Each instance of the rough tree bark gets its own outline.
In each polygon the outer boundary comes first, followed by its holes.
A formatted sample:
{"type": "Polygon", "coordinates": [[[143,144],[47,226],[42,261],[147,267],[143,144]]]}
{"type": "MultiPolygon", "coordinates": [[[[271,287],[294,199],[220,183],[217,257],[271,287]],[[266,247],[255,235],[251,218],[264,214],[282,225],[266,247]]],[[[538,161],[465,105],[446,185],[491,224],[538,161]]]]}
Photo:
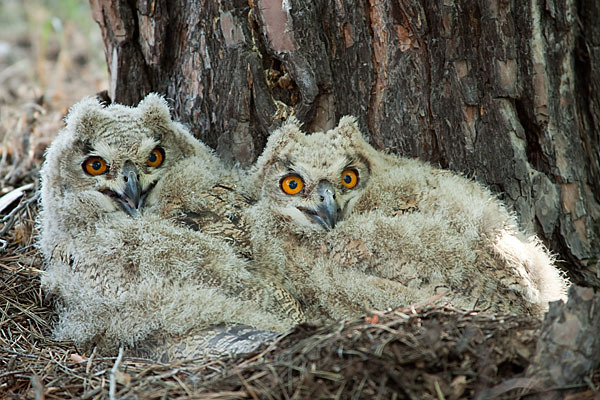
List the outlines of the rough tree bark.
{"type": "Polygon", "coordinates": [[[600,366],[600,318],[598,313],[600,309],[600,295],[591,288],[586,288],[571,286],[569,293],[569,298],[566,304],[555,302],[550,304],[550,309],[545,318],[535,354],[526,372],[525,376],[532,379],[532,388],[537,388],[541,392],[533,399],[544,399],[548,400],[565,398],[563,393],[552,389],[563,388],[576,382],[580,382],[594,370],[600,366]]]}
{"type": "Polygon", "coordinates": [[[222,1],[203,0],[90,0],[95,18],[102,30],[111,78],[110,95],[115,101],[133,105],[151,90],[171,97],[176,117],[188,124],[197,136],[226,157],[248,166],[260,153],[268,135],[289,114],[295,113],[310,131],[331,128],[342,115],[354,114],[374,145],[410,157],[418,157],[465,174],[491,186],[518,214],[525,229],[538,233],[558,255],[576,283],[600,286],[600,33],[600,6],[597,0],[437,0],[424,2],[415,0],[248,0],[222,1]]]}

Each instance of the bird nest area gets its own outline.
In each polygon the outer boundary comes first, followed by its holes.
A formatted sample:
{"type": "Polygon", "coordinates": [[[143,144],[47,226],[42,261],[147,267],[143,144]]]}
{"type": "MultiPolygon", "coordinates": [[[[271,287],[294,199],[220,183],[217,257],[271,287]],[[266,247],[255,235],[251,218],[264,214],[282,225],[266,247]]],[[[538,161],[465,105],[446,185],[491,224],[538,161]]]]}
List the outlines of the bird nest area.
{"type": "MultiPolygon", "coordinates": [[[[120,354],[81,353],[72,342],[52,340],[52,328],[57,319],[53,306],[40,289],[40,276],[43,272],[43,260],[35,244],[37,232],[35,222],[39,197],[38,171],[44,155],[42,151],[14,152],[1,164],[0,199],[0,399],[61,399],[65,398],[98,399],[250,398],[293,399],[316,398],[392,398],[405,399],[522,398],[540,393],[539,385],[525,373],[535,355],[542,323],[527,317],[471,312],[436,305],[437,299],[415,306],[388,312],[372,312],[362,318],[328,325],[302,325],[271,343],[266,343],[255,353],[231,357],[205,358],[170,364],[164,364],[120,354]]],[[[21,130],[35,135],[37,127],[55,123],[58,110],[40,104],[33,109],[26,107],[23,111],[21,130]],[[54,111],[40,113],[41,108],[54,111]]],[[[587,381],[581,384],[554,388],[560,391],[567,390],[585,398],[593,398],[600,383],[600,371],[586,375],[587,381]]]]}
{"type": "MultiPolygon", "coordinates": [[[[11,399],[33,398],[130,399],[199,398],[225,399],[244,398],[298,399],[311,398],[396,398],[400,399],[527,398],[540,392],[524,374],[535,354],[542,322],[527,317],[470,312],[434,305],[435,298],[430,303],[386,312],[374,311],[362,318],[320,326],[303,324],[253,353],[234,357],[205,358],[170,364],[164,364],[120,354],[116,357],[108,357],[95,351],[86,355],[79,352],[72,342],[52,340],[52,326],[57,321],[51,304],[39,287],[43,261],[34,245],[37,191],[33,188],[22,191],[21,197],[3,211],[2,221],[4,248],[0,256],[0,397],[11,399]]],[[[600,379],[599,371],[586,375],[587,383],[556,388],[576,393],[563,398],[594,398],[600,379]]]]}

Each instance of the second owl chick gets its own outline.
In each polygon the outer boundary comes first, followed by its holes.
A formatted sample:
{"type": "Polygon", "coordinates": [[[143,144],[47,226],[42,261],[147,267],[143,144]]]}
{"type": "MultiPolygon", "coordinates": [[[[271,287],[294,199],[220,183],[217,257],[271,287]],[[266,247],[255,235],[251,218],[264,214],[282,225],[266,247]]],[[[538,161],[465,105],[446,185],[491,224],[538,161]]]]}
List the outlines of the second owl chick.
{"type": "Polygon", "coordinates": [[[424,163],[378,152],[365,142],[353,118],[345,116],[334,130],[304,135],[295,119],[272,134],[253,172],[254,186],[260,190],[260,200],[251,210],[256,254],[262,259],[265,272],[279,277],[287,288],[306,304],[309,318],[336,318],[355,315],[371,307],[381,308],[394,307],[427,299],[441,288],[451,289],[453,303],[462,307],[541,315],[548,301],[565,298],[567,282],[553,264],[553,260],[535,238],[528,238],[520,232],[513,215],[482,186],[450,172],[438,170],[424,163]]]}

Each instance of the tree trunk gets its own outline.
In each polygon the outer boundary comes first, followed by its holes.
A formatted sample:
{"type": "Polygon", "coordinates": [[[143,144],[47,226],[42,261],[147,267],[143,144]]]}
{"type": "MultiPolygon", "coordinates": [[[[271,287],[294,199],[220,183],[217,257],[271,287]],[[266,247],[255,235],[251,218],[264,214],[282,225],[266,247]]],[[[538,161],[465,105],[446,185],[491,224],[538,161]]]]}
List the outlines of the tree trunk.
{"type": "Polygon", "coordinates": [[[385,148],[408,157],[418,157],[473,177],[493,188],[520,217],[523,227],[538,234],[556,254],[575,282],[600,286],[600,49],[600,6],[596,0],[459,1],[375,0],[252,0],[244,1],[90,0],[95,18],[102,29],[111,79],[110,96],[119,103],[134,104],[150,91],[160,92],[172,99],[175,116],[187,124],[197,136],[224,157],[249,166],[261,152],[268,134],[293,113],[311,130],[331,129],[342,115],[357,115],[363,130],[377,148],[385,148]]]}

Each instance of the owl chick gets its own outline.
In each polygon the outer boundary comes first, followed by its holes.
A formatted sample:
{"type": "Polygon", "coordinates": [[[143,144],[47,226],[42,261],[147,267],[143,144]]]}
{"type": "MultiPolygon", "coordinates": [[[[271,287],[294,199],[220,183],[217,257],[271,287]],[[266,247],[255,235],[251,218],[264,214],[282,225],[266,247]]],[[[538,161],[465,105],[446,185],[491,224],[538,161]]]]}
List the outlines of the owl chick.
{"type": "MultiPolygon", "coordinates": [[[[282,332],[298,322],[285,312],[289,296],[250,272],[246,261],[225,241],[198,230],[189,229],[163,217],[160,210],[177,209],[165,180],[177,186],[171,173],[175,170],[192,175],[199,182],[205,178],[206,183],[195,188],[202,192],[224,175],[217,175],[219,162],[209,149],[197,141],[179,124],[172,121],[165,100],[151,93],[135,108],[115,104],[104,108],[94,99],[83,100],[72,108],[66,120],[66,125],[49,148],[41,172],[42,182],[39,247],[45,258],[46,270],[42,277],[42,288],[58,297],[59,321],[54,333],[58,339],[71,339],[81,346],[97,345],[109,353],[122,345],[148,353],[155,351],[146,344],[152,341],[176,345],[175,338],[189,339],[188,334],[227,325],[228,338],[235,334],[231,326],[244,325],[259,330],[282,332]],[[189,162],[197,169],[185,171],[180,164],[189,162]]],[[[211,344],[210,337],[202,333],[203,343],[211,344]]]]}
{"type": "Polygon", "coordinates": [[[251,173],[251,182],[259,191],[260,201],[248,211],[252,219],[255,256],[259,256],[265,274],[276,276],[305,305],[308,319],[325,319],[354,316],[370,308],[382,309],[420,302],[440,293],[446,293],[455,305],[470,309],[526,313],[538,316],[546,309],[548,301],[565,298],[567,282],[553,264],[553,259],[535,237],[527,238],[518,228],[515,217],[484,187],[456,174],[436,169],[425,163],[379,152],[365,142],[353,117],[344,117],[334,130],[305,135],[294,118],[270,136],[266,147],[251,173]]]}

